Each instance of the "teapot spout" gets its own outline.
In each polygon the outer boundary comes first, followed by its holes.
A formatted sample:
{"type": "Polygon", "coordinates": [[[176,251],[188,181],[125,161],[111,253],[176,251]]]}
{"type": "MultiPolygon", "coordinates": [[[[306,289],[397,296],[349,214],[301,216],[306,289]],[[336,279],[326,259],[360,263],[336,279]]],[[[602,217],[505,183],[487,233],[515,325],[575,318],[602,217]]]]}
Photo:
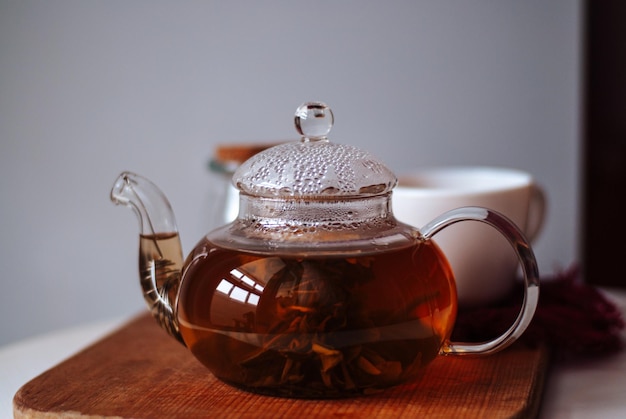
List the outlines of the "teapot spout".
{"type": "Polygon", "coordinates": [[[153,315],[159,324],[163,328],[172,336],[184,344],[183,340],[180,334],[176,313],[177,294],[180,283],[183,261],[182,248],[173,212],[168,200],[158,187],[146,178],[130,172],[123,172],[118,177],[111,191],[111,199],[115,204],[127,206],[133,210],[138,217],[140,226],[140,240],[139,259],[140,281],[145,299],[153,315]]]}

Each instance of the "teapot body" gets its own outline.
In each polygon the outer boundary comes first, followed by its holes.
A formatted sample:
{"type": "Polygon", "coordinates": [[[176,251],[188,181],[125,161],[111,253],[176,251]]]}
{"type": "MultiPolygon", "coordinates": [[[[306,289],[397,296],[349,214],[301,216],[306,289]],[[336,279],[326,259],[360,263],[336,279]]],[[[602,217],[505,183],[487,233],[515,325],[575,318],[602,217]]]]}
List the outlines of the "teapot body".
{"type": "Polygon", "coordinates": [[[187,258],[178,295],[177,313],[181,336],[196,358],[221,380],[247,390],[270,395],[311,398],[346,397],[388,387],[408,380],[437,356],[443,343],[450,335],[456,315],[456,290],[449,265],[437,246],[399,224],[386,232],[395,242],[382,250],[373,246],[371,240],[356,239],[341,243],[342,250],[281,250],[270,252],[249,251],[226,246],[232,239],[227,226],[204,237],[187,258]]]}
{"type": "Polygon", "coordinates": [[[371,155],[354,147],[333,144],[326,137],[334,119],[331,110],[321,103],[306,103],[296,110],[295,122],[302,141],[279,145],[263,151],[243,163],[233,175],[233,183],[239,190],[239,214],[235,220],[203,237],[184,261],[172,208],[160,189],[146,178],[130,172],[121,173],[111,191],[111,201],[132,208],[140,223],[140,279],[145,299],[156,320],[166,332],[189,348],[196,358],[221,380],[243,389],[269,395],[306,398],[346,397],[379,390],[411,379],[438,355],[487,355],[508,347],[524,332],[533,317],[539,297],[537,264],[531,247],[517,226],[500,214],[482,207],[462,207],[442,214],[418,229],[397,221],[391,210],[391,193],[397,181],[392,172],[371,155]],[[448,261],[431,238],[438,232],[463,220],[487,223],[505,236],[516,252],[524,275],[524,297],[519,315],[508,330],[488,342],[473,343],[450,342],[457,311],[456,285],[448,261]]]}

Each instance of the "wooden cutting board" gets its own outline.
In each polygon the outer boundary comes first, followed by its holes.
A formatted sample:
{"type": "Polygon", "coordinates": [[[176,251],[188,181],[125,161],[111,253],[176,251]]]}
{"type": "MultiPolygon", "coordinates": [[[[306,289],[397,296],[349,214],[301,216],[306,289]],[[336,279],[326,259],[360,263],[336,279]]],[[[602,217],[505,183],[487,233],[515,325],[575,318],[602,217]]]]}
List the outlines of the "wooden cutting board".
{"type": "Polygon", "coordinates": [[[401,417],[456,418],[485,418],[535,417],[538,411],[548,362],[546,349],[532,349],[516,345],[495,355],[480,358],[440,357],[428,366],[417,380],[379,393],[356,398],[336,400],[304,400],[268,397],[240,391],[217,380],[181,345],[164,333],[147,313],[134,319],[120,329],[25,384],[14,396],[14,414],[16,418],[174,418],[290,418],[305,414],[307,418],[356,418],[369,417],[397,419],[401,417]]]}

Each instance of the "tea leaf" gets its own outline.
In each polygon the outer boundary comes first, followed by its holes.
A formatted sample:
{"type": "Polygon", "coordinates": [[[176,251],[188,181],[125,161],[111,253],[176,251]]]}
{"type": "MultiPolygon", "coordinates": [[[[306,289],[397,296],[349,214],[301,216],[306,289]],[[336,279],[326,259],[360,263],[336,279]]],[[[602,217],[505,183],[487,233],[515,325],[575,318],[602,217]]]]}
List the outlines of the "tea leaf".
{"type": "Polygon", "coordinates": [[[380,375],[381,371],[377,368],[368,360],[365,357],[361,356],[357,359],[357,364],[359,368],[360,368],[367,373],[371,375],[380,375]]]}

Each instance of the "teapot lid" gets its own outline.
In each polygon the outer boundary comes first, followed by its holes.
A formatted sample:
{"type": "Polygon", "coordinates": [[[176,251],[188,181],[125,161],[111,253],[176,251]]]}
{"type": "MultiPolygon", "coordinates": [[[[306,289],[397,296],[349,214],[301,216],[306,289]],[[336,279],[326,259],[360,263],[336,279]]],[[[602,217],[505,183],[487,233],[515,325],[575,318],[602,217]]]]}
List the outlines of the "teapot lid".
{"type": "Polygon", "coordinates": [[[249,159],[240,166],[233,175],[233,184],[241,191],[249,195],[271,198],[327,198],[364,197],[385,194],[397,184],[397,178],[388,168],[375,157],[359,148],[330,142],[327,137],[334,123],[333,111],[325,104],[320,102],[306,102],[296,109],[294,122],[297,130],[302,136],[300,141],[281,144],[262,151],[249,159]]]}

